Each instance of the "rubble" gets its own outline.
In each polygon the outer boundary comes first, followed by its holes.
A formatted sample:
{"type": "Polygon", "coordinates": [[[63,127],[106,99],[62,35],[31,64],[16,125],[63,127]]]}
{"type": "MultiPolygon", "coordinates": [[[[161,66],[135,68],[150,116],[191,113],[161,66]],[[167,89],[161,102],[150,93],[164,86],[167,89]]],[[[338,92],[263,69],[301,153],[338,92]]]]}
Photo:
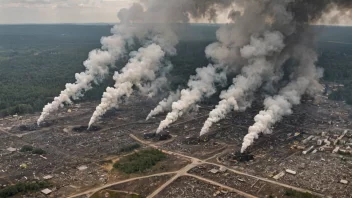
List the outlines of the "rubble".
{"type": "Polygon", "coordinates": [[[78,126],[74,127],[71,129],[75,132],[81,133],[82,132],[94,132],[98,131],[102,129],[102,127],[96,126],[92,126],[88,128],[88,126],[78,126]]]}
{"type": "Polygon", "coordinates": [[[152,133],[144,133],[143,136],[144,139],[152,139],[156,137],[156,133],[154,132],[152,133]]]}
{"type": "Polygon", "coordinates": [[[297,174],[297,172],[289,169],[286,169],[286,172],[290,174],[295,175],[297,174]]]}
{"type": "Polygon", "coordinates": [[[156,140],[159,141],[164,141],[172,138],[172,137],[169,133],[165,132],[162,132],[156,135],[156,140]]]}
{"type": "MultiPolygon", "coordinates": [[[[212,159],[208,162],[221,164],[221,166],[214,166],[204,169],[199,168],[197,175],[211,179],[220,183],[263,198],[267,189],[271,189],[275,192],[284,191],[276,186],[271,186],[256,179],[233,173],[227,167],[252,175],[267,178],[270,172],[272,178],[286,184],[341,198],[346,198],[342,195],[352,194],[351,188],[342,189],[337,187],[345,187],[339,181],[346,176],[340,173],[350,171],[351,157],[339,158],[339,155],[348,155],[351,151],[352,142],[351,131],[347,132],[336,144],[340,148],[337,154],[330,154],[334,148],[332,139],[336,140],[342,135],[345,128],[351,128],[352,124],[340,127],[328,126],[330,115],[343,110],[330,111],[325,107],[317,107],[308,103],[295,107],[294,114],[286,117],[279,123],[272,128],[273,134],[265,134],[249,149],[250,153],[230,153],[240,147],[244,136],[248,133],[248,129],[254,117],[262,107],[254,104],[251,109],[244,112],[239,112],[222,121],[210,134],[202,139],[198,137],[200,129],[209,112],[201,108],[199,112],[191,112],[185,115],[176,126],[172,126],[165,131],[171,136],[173,141],[167,141],[156,144],[162,149],[202,159],[212,159]],[[305,155],[300,154],[313,146],[313,148],[305,155]],[[302,145],[303,139],[311,139],[302,145]],[[286,168],[292,169],[292,173],[286,172],[286,168]],[[328,184],[328,180],[336,181],[328,184]],[[290,175],[296,171],[296,176],[290,175]],[[184,130],[185,125],[189,126],[184,130]],[[308,154],[317,152],[313,155],[308,154]]],[[[13,175],[13,178],[5,178],[12,182],[18,179],[23,179],[25,175],[29,180],[33,178],[33,172],[42,173],[36,176],[48,179],[57,186],[64,186],[68,188],[59,188],[51,193],[53,197],[67,197],[69,190],[87,189],[98,184],[109,183],[120,178],[112,173],[107,176],[106,170],[96,165],[98,161],[117,158],[116,153],[122,147],[137,142],[129,134],[142,138],[148,136],[142,133],[155,131],[155,123],[147,123],[143,121],[151,109],[138,105],[124,105],[124,117],[117,114],[109,118],[103,117],[99,125],[105,128],[98,133],[88,133],[85,125],[95,107],[93,103],[82,103],[81,108],[77,112],[74,108],[68,116],[67,110],[62,109],[61,115],[53,127],[38,129],[28,134],[21,132],[17,126],[32,124],[37,117],[33,115],[26,115],[22,121],[12,120],[6,120],[0,121],[1,128],[15,134],[25,134],[22,138],[12,137],[0,132],[1,139],[4,143],[0,151],[5,151],[1,157],[1,176],[13,175]],[[27,144],[40,147],[48,151],[48,155],[42,156],[18,152],[8,153],[6,149],[10,147],[22,146],[27,144]],[[27,165],[19,170],[19,165],[23,163],[27,165]],[[83,132],[73,131],[74,126],[83,132]],[[58,191],[65,194],[59,196],[58,191]]],[[[211,196],[217,191],[221,191],[217,187],[211,190],[207,189],[207,195],[211,196]]],[[[200,184],[197,179],[193,184],[199,185],[199,189],[204,190],[206,184],[200,184]]],[[[145,139],[157,140],[155,132],[145,139]]],[[[192,192],[192,186],[187,186],[188,191],[183,192],[187,193],[192,192]]],[[[191,178],[187,178],[184,183],[189,184],[191,178]]],[[[155,122],[159,121],[162,117],[156,116],[155,122]]],[[[179,195],[182,191],[178,191],[175,195],[179,195]]],[[[232,197],[228,195],[218,197],[232,197]]],[[[169,191],[178,190],[174,188],[169,191]]]]}
{"type": "Polygon", "coordinates": [[[233,155],[233,159],[237,160],[239,162],[245,162],[249,161],[254,160],[254,155],[252,155],[248,153],[246,153],[236,152],[234,156],[233,155]]]}
{"type": "Polygon", "coordinates": [[[37,124],[32,124],[28,125],[20,125],[19,128],[20,131],[33,131],[38,129],[39,128],[37,124]]]}
{"type": "Polygon", "coordinates": [[[150,133],[144,133],[143,136],[144,139],[154,139],[156,141],[164,141],[172,138],[172,136],[167,132],[162,132],[158,134],[157,134],[154,132],[150,133]]]}

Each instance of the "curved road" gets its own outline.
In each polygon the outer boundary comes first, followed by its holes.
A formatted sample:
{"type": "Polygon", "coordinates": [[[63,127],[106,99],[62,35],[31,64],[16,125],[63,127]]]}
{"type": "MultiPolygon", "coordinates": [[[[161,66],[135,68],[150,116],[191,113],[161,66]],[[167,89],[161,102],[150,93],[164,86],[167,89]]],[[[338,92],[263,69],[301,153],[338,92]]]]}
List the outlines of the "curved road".
{"type": "Polygon", "coordinates": [[[205,178],[188,173],[188,171],[195,167],[199,165],[206,164],[213,165],[219,167],[224,166],[230,171],[236,174],[245,176],[276,185],[287,188],[290,188],[302,192],[307,192],[318,196],[323,197],[324,195],[305,189],[293,186],[261,177],[253,175],[243,172],[232,169],[221,164],[213,163],[207,161],[219,155],[219,153],[205,160],[203,160],[190,156],[166,150],[161,149],[156,145],[150,142],[140,139],[134,135],[130,133],[130,137],[139,142],[148,146],[161,150],[165,153],[171,155],[175,155],[181,157],[186,158],[192,161],[192,163],[187,165],[178,171],[161,173],[145,176],[133,178],[113,183],[109,184],[70,196],[67,198],[73,198],[78,197],[84,195],[91,195],[99,191],[115,185],[137,180],[142,179],[159,176],[175,174],[174,176],[148,196],[147,198],[153,198],[157,195],[163,190],[177,179],[183,176],[193,177],[197,179],[228,190],[248,198],[256,198],[256,196],[251,195],[247,193],[236,189],[205,178]]]}

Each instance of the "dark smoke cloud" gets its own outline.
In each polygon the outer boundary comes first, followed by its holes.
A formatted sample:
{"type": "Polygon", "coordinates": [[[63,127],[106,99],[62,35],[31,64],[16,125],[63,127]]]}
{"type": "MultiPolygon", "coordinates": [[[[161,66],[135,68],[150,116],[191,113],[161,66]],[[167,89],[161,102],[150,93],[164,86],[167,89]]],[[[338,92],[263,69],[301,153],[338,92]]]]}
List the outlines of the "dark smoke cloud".
{"type": "MultiPolygon", "coordinates": [[[[193,17],[207,17],[211,20],[217,17],[218,13],[232,9],[227,16],[234,22],[223,26],[217,32],[218,42],[209,45],[206,49],[206,56],[219,67],[229,72],[235,73],[240,72],[241,74],[233,80],[233,85],[225,92],[220,95],[222,100],[211,113],[202,130],[201,135],[207,133],[212,124],[223,118],[232,110],[243,110],[241,103],[246,107],[250,106],[252,100],[244,101],[263,85],[271,86],[278,85],[276,89],[279,93],[278,98],[284,102],[280,107],[283,113],[279,112],[273,115],[265,114],[265,119],[269,118],[269,122],[259,122],[262,117],[258,116],[258,124],[265,123],[262,127],[253,127],[245,142],[244,150],[257,138],[259,133],[267,131],[271,124],[280,120],[282,116],[290,112],[293,105],[298,104],[297,100],[286,100],[290,95],[298,99],[305,93],[314,93],[321,88],[319,81],[321,70],[315,67],[316,55],[313,49],[314,43],[313,35],[309,25],[315,23],[333,8],[348,9],[351,5],[350,1],[337,0],[333,1],[317,0],[231,0],[229,1],[179,1],[184,15],[189,19],[193,17]],[[287,89],[283,89],[280,82],[283,76],[283,64],[293,58],[297,63],[295,70],[291,73],[287,89]],[[297,49],[308,53],[297,55],[297,49]]],[[[196,80],[197,85],[181,91],[180,100],[172,104],[172,110],[160,124],[157,132],[161,132],[180,117],[192,106],[214,92],[204,92],[203,84],[215,83],[211,80],[206,82],[201,78],[196,80]]],[[[270,101],[264,106],[268,109],[276,109],[270,101]]]]}

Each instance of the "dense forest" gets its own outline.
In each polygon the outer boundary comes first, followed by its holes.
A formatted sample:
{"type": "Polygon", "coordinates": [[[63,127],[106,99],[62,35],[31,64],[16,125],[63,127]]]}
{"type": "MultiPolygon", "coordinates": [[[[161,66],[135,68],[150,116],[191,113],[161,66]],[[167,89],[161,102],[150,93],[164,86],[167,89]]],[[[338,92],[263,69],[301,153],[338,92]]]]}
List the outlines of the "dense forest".
{"type": "MultiPolygon", "coordinates": [[[[88,52],[101,46],[99,42],[101,37],[110,35],[111,26],[95,25],[6,25],[0,26],[0,116],[4,116],[25,113],[30,113],[41,110],[45,104],[52,101],[53,97],[57,96],[64,87],[67,82],[75,82],[74,75],[75,73],[84,71],[83,61],[87,59],[88,52]]],[[[185,84],[188,79],[181,76],[193,74],[196,68],[209,63],[204,56],[204,48],[215,39],[215,33],[216,27],[212,26],[195,26],[191,27],[183,26],[178,29],[180,33],[185,35],[177,47],[179,56],[170,58],[175,68],[170,75],[174,83],[170,86],[175,87],[179,84],[185,84]],[[193,38],[188,35],[193,35],[193,38]]],[[[109,76],[100,86],[96,86],[90,91],[86,95],[83,100],[96,100],[100,99],[106,87],[113,85],[113,81],[109,76]]],[[[128,59],[116,62],[117,70],[124,66],[128,59]]],[[[109,75],[112,76],[114,71],[109,75]]]]}
{"type": "MultiPolygon", "coordinates": [[[[107,25],[0,25],[0,116],[34,112],[42,109],[45,104],[52,101],[54,97],[58,95],[67,82],[74,82],[74,73],[84,71],[83,62],[87,57],[89,51],[100,47],[100,37],[110,35],[111,26],[107,25]]],[[[330,99],[344,100],[352,104],[352,33],[352,28],[346,27],[316,27],[317,31],[322,32],[318,38],[317,47],[320,56],[318,65],[325,69],[324,80],[346,85],[330,95],[330,99]]],[[[204,53],[204,48],[216,39],[215,33],[218,26],[214,25],[178,25],[176,31],[181,39],[177,47],[178,56],[170,58],[174,66],[170,76],[171,88],[175,89],[179,85],[186,85],[189,75],[194,74],[195,68],[209,64],[204,53]]],[[[83,100],[98,100],[107,86],[113,85],[112,79],[108,78],[104,82],[87,93],[83,100]]],[[[117,62],[117,69],[122,67],[128,59],[117,62]]]]}

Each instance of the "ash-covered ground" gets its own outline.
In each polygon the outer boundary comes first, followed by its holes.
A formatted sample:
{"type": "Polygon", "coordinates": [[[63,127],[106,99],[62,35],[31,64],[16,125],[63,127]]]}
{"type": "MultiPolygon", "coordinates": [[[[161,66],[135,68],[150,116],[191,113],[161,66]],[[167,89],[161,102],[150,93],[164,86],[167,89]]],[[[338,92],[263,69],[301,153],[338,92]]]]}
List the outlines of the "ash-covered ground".
{"type": "MultiPolygon", "coordinates": [[[[118,182],[120,187],[124,185],[123,181],[148,175],[166,174],[164,178],[171,178],[182,168],[196,159],[207,163],[192,167],[183,174],[191,174],[216,182],[230,188],[225,190],[214,184],[185,175],[168,184],[156,197],[188,197],[202,189],[203,197],[241,197],[241,194],[231,193],[229,189],[233,188],[258,197],[272,196],[285,197],[285,192],[290,186],[308,190],[321,195],[346,198],[352,194],[352,156],[351,152],[352,142],[352,127],[349,106],[327,100],[324,96],[304,100],[302,104],[294,108],[294,114],[286,117],[274,127],[272,134],[264,135],[249,148],[245,156],[237,156],[248,127],[254,123],[253,118],[262,108],[260,98],[245,112],[233,113],[212,128],[210,133],[205,137],[198,138],[199,131],[213,106],[203,104],[195,111],[187,113],[180,120],[164,131],[170,134],[171,138],[159,142],[156,138],[144,139],[145,133],[153,133],[166,114],[144,121],[147,115],[157,102],[147,98],[134,96],[132,100],[118,109],[109,112],[88,131],[87,124],[97,104],[93,103],[84,103],[64,108],[54,114],[40,127],[35,124],[39,114],[0,118],[0,189],[18,182],[49,179],[52,184],[50,197],[68,197],[75,194],[118,182]],[[115,171],[105,162],[118,160],[123,154],[120,149],[138,142],[133,136],[145,142],[142,147],[152,146],[181,155],[171,155],[157,168],[144,173],[133,175],[124,175],[115,171]],[[19,151],[24,146],[29,146],[45,151],[45,153],[37,154],[19,151]],[[234,171],[210,171],[218,166],[223,166],[234,171]]],[[[167,179],[141,179],[139,190],[144,196],[152,191],[147,187],[152,185],[155,190],[164,184],[167,179]]],[[[35,197],[47,197],[40,192],[32,194],[35,197]]],[[[112,185],[112,189],[124,190],[112,185]]]]}

